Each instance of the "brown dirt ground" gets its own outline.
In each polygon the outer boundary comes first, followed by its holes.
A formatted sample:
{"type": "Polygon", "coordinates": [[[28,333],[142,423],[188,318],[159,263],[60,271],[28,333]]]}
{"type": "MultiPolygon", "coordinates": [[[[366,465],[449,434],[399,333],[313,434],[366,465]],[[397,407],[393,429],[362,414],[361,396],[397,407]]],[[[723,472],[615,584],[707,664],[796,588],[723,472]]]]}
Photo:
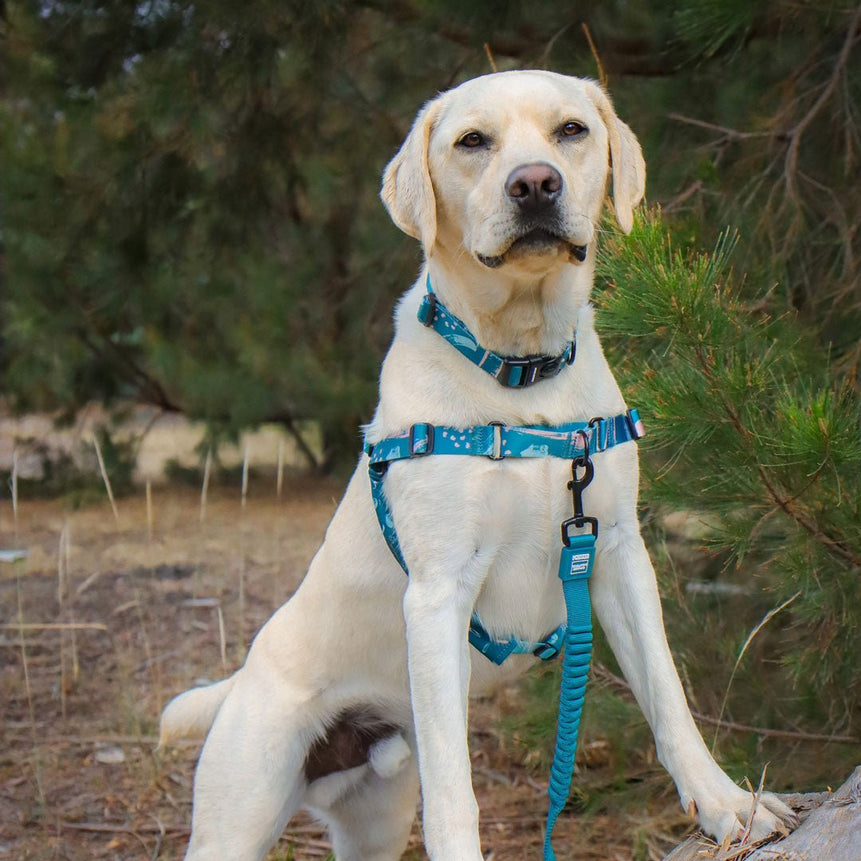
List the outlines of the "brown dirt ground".
{"type": "MultiPolygon", "coordinates": [[[[198,745],[156,751],[159,710],[172,695],[201,680],[221,678],[237,667],[254,632],[297,585],[334,509],[341,487],[329,482],[295,479],[281,500],[253,489],[243,509],[235,489],[213,491],[201,524],[199,491],[164,487],[153,491],[150,518],[144,494],[118,501],[118,521],[106,503],[73,510],[61,501],[22,501],[16,525],[9,502],[0,503],[0,549],[27,548],[26,561],[0,566],[0,859],[164,859],[181,859],[190,820],[192,776],[198,745]]],[[[569,809],[559,822],[554,840],[560,860],[626,861],[662,858],[685,828],[672,787],[645,751],[640,765],[621,774],[601,736],[582,739],[579,783],[611,796],[620,783],[640,783],[642,803],[635,808],[603,803],[585,813],[569,809]]],[[[482,813],[482,838],[487,858],[499,861],[539,857],[546,805],[544,770],[527,767],[531,755],[498,730],[496,713],[521,707],[523,691],[513,687],[474,705],[471,728],[475,787],[482,813]]],[[[295,818],[271,859],[326,859],[329,850],[324,832],[308,817],[295,818]]],[[[415,825],[407,859],[424,859],[419,824],[415,825]]]]}

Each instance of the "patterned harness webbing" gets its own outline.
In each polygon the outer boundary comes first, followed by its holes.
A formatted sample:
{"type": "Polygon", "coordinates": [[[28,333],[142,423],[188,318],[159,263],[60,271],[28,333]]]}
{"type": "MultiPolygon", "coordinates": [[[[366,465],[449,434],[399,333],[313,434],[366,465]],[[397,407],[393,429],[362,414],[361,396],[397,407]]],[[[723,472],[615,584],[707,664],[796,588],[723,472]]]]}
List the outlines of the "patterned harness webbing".
{"type": "MultiPolygon", "coordinates": [[[[639,413],[633,409],[611,418],[602,418],[550,427],[540,426],[509,426],[497,423],[463,428],[417,423],[403,433],[372,443],[366,440],[364,449],[369,459],[369,471],[374,508],[384,537],[393,555],[408,575],[408,569],[403,557],[389,504],[383,488],[383,480],[390,463],[399,460],[435,455],[485,456],[490,459],[552,457],[573,460],[587,453],[594,454],[643,436],[639,413]]],[[[503,641],[491,638],[477,613],[472,615],[469,633],[469,643],[495,664],[502,664],[510,654],[532,654],[543,660],[553,659],[561,650],[566,625],[562,625],[537,642],[525,641],[513,636],[503,641]]]]}

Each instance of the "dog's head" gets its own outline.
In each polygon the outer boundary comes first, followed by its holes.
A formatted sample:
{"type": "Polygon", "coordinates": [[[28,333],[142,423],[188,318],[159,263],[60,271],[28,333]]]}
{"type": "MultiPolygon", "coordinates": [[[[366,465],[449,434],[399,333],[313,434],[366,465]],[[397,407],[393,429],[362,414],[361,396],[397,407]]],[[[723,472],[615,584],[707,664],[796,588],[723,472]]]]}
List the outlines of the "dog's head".
{"type": "Polygon", "coordinates": [[[518,265],[544,269],[582,257],[582,249],[592,240],[606,191],[608,177],[612,171],[614,206],[618,223],[627,233],[633,224],[633,210],[644,194],[645,167],[640,147],[632,131],[616,115],[606,93],[592,81],[537,71],[498,73],[471,80],[429,102],[419,114],[403,146],[385,170],[381,195],[396,226],[422,242],[429,256],[442,249],[458,255],[464,249],[484,267],[518,265]]]}

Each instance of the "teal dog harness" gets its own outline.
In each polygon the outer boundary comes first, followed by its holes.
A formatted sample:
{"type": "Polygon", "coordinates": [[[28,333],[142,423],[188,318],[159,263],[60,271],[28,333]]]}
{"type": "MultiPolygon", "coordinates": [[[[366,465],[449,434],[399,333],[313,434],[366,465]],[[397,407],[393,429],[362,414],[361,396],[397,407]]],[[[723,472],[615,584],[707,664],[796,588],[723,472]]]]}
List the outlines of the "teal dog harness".
{"type": "MultiPolygon", "coordinates": [[[[364,449],[368,457],[370,482],[375,512],[387,544],[405,573],[409,573],[401,550],[390,507],[383,489],[385,473],[393,461],[440,455],[483,456],[495,461],[507,458],[557,457],[572,460],[572,480],[567,484],[573,495],[574,516],[561,524],[562,544],[559,572],[566,608],[567,622],[536,643],[513,637],[499,641],[490,636],[477,613],[472,614],[468,635],[470,644],[495,664],[501,664],[512,654],[530,654],[547,661],[564,650],[556,744],[548,789],[550,801],[544,847],[544,861],[555,861],[551,840],[552,829],[569,796],[592,644],[591,606],[588,589],[598,531],[598,520],[583,513],[582,494],[595,475],[591,456],[645,435],[636,409],[617,416],[554,426],[511,426],[500,423],[460,428],[418,422],[402,433],[373,443],[366,439],[364,449]],[[584,534],[571,531],[588,528],[584,534]]],[[[459,352],[507,388],[522,388],[556,375],[573,362],[577,348],[573,339],[559,356],[503,357],[481,347],[465,324],[444,307],[433,292],[428,275],[427,293],[418,311],[418,319],[450,342],[459,352]]]]}

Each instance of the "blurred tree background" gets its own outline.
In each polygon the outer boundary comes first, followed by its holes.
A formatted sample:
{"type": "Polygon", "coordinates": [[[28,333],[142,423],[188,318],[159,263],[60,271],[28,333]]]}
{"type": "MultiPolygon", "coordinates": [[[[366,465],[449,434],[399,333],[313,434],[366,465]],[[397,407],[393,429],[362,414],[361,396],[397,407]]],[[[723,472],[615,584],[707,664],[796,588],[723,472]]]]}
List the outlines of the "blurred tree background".
{"type": "Polygon", "coordinates": [[[376,197],[379,175],[423,100],[465,78],[489,71],[484,42],[501,68],[540,67],[595,76],[598,71],[581,25],[587,23],[620,111],[643,139],[650,168],[650,198],[700,242],[731,222],[745,231],[743,267],[755,278],[754,291],[773,286],[772,306],[801,312],[821,331],[824,351],[857,365],[859,308],[858,224],[858,11],[841,3],[723,0],[584,2],[267,2],[153,0],[139,3],[7,2],[3,27],[2,183],[7,271],[3,295],[4,389],[20,408],[74,407],[92,398],[133,397],[235,429],[269,419],[291,424],[310,415],[322,422],[327,464],[355,456],[358,424],[369,417],[375,395],[375,370],[389,339],[391,302],[415,275],[418,251],[392,228],[376,197]]]}
{"type": "Polygon", "coordinates": [[[420,250],[391,225],[377,197],[379,177],[423,101],[461,80],[490,71],[489,54],[500,69],[536,67],[606,79],[618,110],[643,142],[649,170],[649,200],[662,206],[628,240],[608,234],[601,316],[631,403],[641,403],[653,433],[647,496],[676,509],[707,511],[715,580],[756,583],[743,599],[688,598],[670,573],[664,591],[679,588],[681,610],[667,614],[670,628],[713,634],[703,655],[682,655],[683,670],[712,691],[715,712],[747,633],[773,608],[801,592],[756,643],[756,656],[742,665],[730,714],[737,719],[846,732],[858,730],[861,522],[858,403],[861,354],[861,182],[861,6],[837,0],[638,0],[509,2],[436,0],[251,0],[146,0],[130,3],[7,0],[3,17],[2,120],[2,391],[15,410],[74,408],[90,400],[136,399],[205,419],[224,433],[272,420],[299,434],[297,421],[313,417],[322,428],[326,469],[356,458],[359,424],[373,412],[378,364],[390,340],[392,302],[415,277],[420,250]],[[772,661],[775,667],[766,692],[743,666],[772,661]],[[739,232],[731,275],[722,233],[728,224],[739,232]],[[692,328],[682,340],[658,312],[692,328]],[[685,421],[696,408],[707,418],[698,430],[685,421]],[[743,406],[738,415],[704,408],[710,404],[743,406]],[[671,297],[693,286],[688,306],[671,297]],[[766,414],[767,427],[747,423],[766,414]]]}

